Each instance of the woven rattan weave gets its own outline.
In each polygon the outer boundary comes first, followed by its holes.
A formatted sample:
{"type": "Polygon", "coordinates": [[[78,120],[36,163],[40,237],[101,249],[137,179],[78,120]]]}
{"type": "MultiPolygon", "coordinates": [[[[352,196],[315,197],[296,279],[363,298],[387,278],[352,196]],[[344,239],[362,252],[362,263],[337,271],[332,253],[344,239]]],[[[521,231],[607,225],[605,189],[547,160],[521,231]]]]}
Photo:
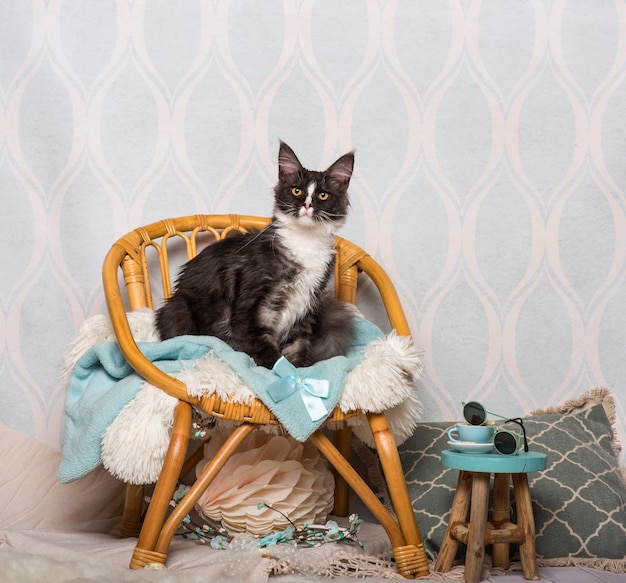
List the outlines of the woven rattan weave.
{"type": "MultiPolygon", "coordinates": [[[[170,444],[162,470],[143,521],[143,486],[128,484],[122,529],[122,536],[139,536],[130,564],[131,568],[142,568],[149,563],[165,563],[169,546],[177,527],[241,441],[259,425],[280,423],[259,399],[247,404],[222,401],[214,395],[198,398],[189,396],[182,382],[161,371],[144,357],[133,338],[127,318],[127,310],[158,307],[158,299],[171,296],[173,264],[182,247],[183,261],[195,256],[201,245],[223,238],[232,230],[247,231],[264,228],[269,222],[268,218],[234,215],[195,215],[159,221],[134,230],[116,241],[104,260],[103,281],[108,310],[120,348],[128,361],[145,380],[178,399],[170,444]],[[169,504],[179,476],[186,474],[199,460],[198,453],[187,456],[189,437],[192,420],[192,405],[211,415],[240,423],[232,432],[229,439],[199,477],[186,496],[171,513],[169,504]]],[[[395,555],[398,572],[408,578],[426,575],[429,571],[427,559],[413,511],[396,446],[383,413],[368,413],[367,418],[374,437],[395,514],[388,511],[348,461],[351,435],[347,427],[336,431],[332,442],[321,428],[309,438],[337,471],[334,513],[347,516],[349,487],[353,489],[387,532],[395,555]]],[[[408,336],[409,330],[398,296],[389,278],[379,265],[363,250],[347,240],[336,237],[335,293],[340,300],[355,303],[357,287],[364,274],[378,290],[391,325],[398,334],[408,336]]],[[[336,408],[325,421],[333,426],[360,411],[345,413],[336,408]]]]}

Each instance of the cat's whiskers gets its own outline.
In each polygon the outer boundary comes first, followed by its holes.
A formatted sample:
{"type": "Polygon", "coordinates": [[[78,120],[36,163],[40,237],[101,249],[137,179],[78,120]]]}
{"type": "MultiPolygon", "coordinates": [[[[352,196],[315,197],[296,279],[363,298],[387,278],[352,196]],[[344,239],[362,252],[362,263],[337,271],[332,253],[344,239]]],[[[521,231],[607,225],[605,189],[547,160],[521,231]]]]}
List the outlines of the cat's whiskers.
{"type": "Polygon", "coordinates": [[[273,228],[275,228],[274,225],[270,224],[262,230],[257,233],[252,237],[243,245],[238,249],[237,249],[236,253],[240,253],[242,251],[264,233],[264,232],[273,228]]]}
{"type": "Polygon", "coordinates": [[[346,215],[341,213],[332,213],[324,211],[318,211],[318,217],[322,217],[327,220],[334,221],[341,220],[346,218],[346,215]]]}
{"type": "Polygon", "coordinates": [[[271,243],[272,256],[277,257],[276,252],[275,243],[277,239],[278,235],[278,233],[274,228],[274,232],[271,241],[272,245],[271,243]]]}

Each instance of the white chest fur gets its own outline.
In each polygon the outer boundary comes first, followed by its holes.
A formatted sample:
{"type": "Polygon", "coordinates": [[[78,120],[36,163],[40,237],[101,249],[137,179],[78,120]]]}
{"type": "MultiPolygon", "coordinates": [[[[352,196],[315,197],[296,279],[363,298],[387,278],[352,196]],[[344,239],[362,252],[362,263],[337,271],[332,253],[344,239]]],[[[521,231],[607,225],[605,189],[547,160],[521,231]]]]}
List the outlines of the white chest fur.
{"type": "Polygon", "coordinates": [[[274,313],[272,319],[279,335],[290,328],[310,307],[314,294],[319,292],[320,283],[325,279],[328,268],[334,257],[334,236],[325,225],[317,224],[302,226],[290,221],[280,231],[280,239],[295,259],[303,268],[293,281],[289,283],[284,291],[288,298],[284,309],[278,314],[274,313]]]}

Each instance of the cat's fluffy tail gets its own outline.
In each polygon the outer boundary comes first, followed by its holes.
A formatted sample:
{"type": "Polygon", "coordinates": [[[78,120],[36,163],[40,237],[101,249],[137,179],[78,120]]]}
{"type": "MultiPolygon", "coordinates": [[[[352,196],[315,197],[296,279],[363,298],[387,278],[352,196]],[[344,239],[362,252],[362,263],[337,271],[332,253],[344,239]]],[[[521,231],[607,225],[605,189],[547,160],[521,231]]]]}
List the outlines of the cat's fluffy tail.
{"type": "Polygon", "coordinates": [[[354,317],[357,313],[353,305],[338,300],[333,296],[329,295],[320,308],[317,318],[311,356],[311,361],[316,362],[340,355],[345,355],[352,345],[356,332],[354,317]]]}

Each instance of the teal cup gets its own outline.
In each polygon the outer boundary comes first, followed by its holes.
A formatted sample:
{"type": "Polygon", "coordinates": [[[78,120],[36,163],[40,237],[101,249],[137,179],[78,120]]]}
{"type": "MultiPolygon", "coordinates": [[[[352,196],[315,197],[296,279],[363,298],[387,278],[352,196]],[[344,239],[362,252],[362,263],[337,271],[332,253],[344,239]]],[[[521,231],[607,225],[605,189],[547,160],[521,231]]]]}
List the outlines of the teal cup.
{"type": "Polygon", "coordinates": [[[478,425],[458,424],[448,430],[448,437],[451,442],[456,443],[468,442],[475,443],[489,443],[492,439],[494,431],[494,427],[491,425],[478,425]]]}

